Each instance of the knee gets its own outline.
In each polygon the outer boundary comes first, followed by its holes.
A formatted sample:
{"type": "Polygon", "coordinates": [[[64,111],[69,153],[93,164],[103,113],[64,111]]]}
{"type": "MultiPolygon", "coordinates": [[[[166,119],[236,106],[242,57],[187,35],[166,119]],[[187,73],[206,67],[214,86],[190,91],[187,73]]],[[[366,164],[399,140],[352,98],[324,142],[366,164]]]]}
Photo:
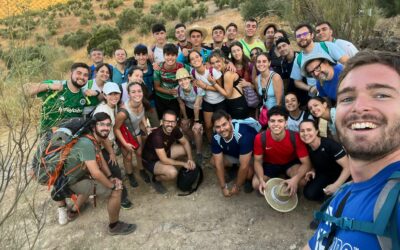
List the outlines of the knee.
{"type": "Polygon", "coordinates": [[[132,162],[132,154],[131,153],[127,153],[124,157],[125,160],[130,162],[131,160],[132,162]]]}
{"type": "Polygon", "coordinates": [[[258,190],[259,186],[259,182],[258,178],[254,176],[252,180],[252,183],[253,189],[258,190]]]}
{"type": "Polygon", "coordinates": [[[168,169],[165,174],[167,179],[172,180],[177,178],[178,172],[176,168],[174,167],[172,167],[168,169]]]}

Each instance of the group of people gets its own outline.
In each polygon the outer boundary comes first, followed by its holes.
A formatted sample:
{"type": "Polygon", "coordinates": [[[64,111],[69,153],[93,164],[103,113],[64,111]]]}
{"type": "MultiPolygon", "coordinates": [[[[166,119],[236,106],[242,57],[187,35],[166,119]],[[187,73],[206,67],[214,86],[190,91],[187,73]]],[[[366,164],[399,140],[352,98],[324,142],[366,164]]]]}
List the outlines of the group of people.
{"type": "MultiPolygon", "coordinates": [[[[310,24],[300,24],[294,30],[294,38],[301,51],[294,51],[286,31],[280,29],[274,24],[267,24],[262,33],[263,39],[257,38],[258,22],[253,18],[244,21],[244,38],[238,39],[238,26],[232,22],[226,26],[215,25],[211,32],[213,42],[206,45],[207,29],[195,25],[187,29],[183,23],[175,26],[176,43],[167,43],[165,25],[155,24],[152,28],[154,44],[150,46],[139,44],[134,47],[134,55],[128,59],[126,50],[121,48],[114,51],[115,65],[106,64],[101,49],[94,49],[89,53],[94,65],[75,63],[71,69],[71,79],[67,81],[47,81],[26,86],[26,93],[43,99],[40,133],[44,133],[64,119],[82,116],[91,117],[93,139],[82,137],[71,151],[64,172],[69,178],[68,187],[78,195],[77,205],[67,209],[65,200],[59,200],[59,223],[64,224],[76,217],[96,185],[96,195],[108,197],[109,234],[127,234],[135,231],[136,225],[119,221],[119,208],[132,208],[117,160],[117,152],[121,152],[126,176],[131,187],[138,187],[132,160],[136,157],[136,165],[140,176],[145,183],[150,183],[158,193],[168,192],[163,182],[176,179],[179,168],[193,169],[203,165],[203,144],[208,144],[212,154],[211,158],[223,196],[228,197],[238,194],[242,188],[247,194],[254,190],[265,195],[268,179],[284,177],[283,186],[288,196],[295,196],[301,188],[306,199],[321,201],[337,192],[344,183],[352,179],[355,183],[347,187],[354,189],[346,205],[355,207],[372,199],[357,193],[356,188],[361,185],[374,191],[371,196],[377,196],[380,189],[391,173],[400,169],[399,164],[387,165],[399,159],[398,117],[400,73],[398,56],[380,52],[359,52],[352,43],[333,37],[332,25],[326,21],[316,24],[314,29],[310,24]],[[266,122],[261,130],[254,124],[265,115],[266,122]],[[127,137],[128,132],[139,144],[135,146],[127,137]],[[254,106],[254,95],[260,104],[254,106]]],[[[376,237],[357,232],[353,234],[336,228],[335,244],[348,244],[361,249],[379,244],[376,237]],[[369,239],[357,241],[356,234],[369,239]]],[[[318,235],[329,232],[327,224],[321,223],[315,236],[309,241],[309,247],[318,249],[328,244],[326,239],[318,235]]],[[[343,214],[364,219],[372,217],[369,204],[367,213],[356,214],[352,209],[344,210],[343,214]]],[[[331,204],[337,204],[336,197],[331,204]]]]}

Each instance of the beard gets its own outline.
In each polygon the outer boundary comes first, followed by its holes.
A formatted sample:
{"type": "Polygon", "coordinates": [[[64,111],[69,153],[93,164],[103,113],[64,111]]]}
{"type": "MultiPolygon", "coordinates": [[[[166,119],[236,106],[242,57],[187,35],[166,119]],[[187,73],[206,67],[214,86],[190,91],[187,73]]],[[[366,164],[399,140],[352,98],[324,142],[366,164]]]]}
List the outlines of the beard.
{"type": "MultiPolygon", "coordinates": [[[[350,115],[349,117],[345,118],[337,129],[339,140],[343,145],[346,150],[347,154],[352,158],[364,161],[375,161],[381,159],[400,148],[400,138],[399,134],[400,128],[400,119],[398,119],[393,123],[394,125],[383,130],[379,136],[376,141],[368,141],[368,138],[360,135],[356,136],[352,136],[343,132],[342,129],[346,124],[350,124],[351,121],[355,121],[360,120],[358,115],[350,115]]],[[[361,120],[366,120],[371,121],[382,126],[388,126],[388,121],[384,116],[379,117],[367,114],[360,116],[361,120]]]]}
{"type": "Polygon", "coordinates": [[[307,47],[311,44],[312,40],[310,37],[309,39],[303,40],[302,40],[298,42],[297,43],[300,48],[304,48],[303,49],[307,47]],[[305,40],[305,44],[304,42],[305,40]]]}
{"type": "Polygon", "coordinates": [[[107,130],[98,131],[96,128],[95,131],[94,131],[97,136],[103,139],[107,139],[110,132],[111,131],[107,130]]]}
{"type": "Polygon", "coordinates": [[[78,84],[78,81],[74,80],[71,76],[71,82],[75,87],[79,89],[83,87],[85,84],[83,85],[78,84]]]}

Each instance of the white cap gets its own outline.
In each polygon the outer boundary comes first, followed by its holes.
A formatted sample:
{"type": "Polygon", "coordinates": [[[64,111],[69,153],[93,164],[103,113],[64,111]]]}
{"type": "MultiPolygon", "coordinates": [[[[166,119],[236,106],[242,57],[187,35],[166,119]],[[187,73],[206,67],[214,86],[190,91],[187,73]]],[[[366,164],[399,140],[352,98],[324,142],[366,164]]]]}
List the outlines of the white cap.
{"type": "Polygon", "coordinates": [[[111,94],[112,93],[121,93],[121,91],[117,83],[112,82],[108,82],[104,85],[103,89],[103,93],[107,95],[111,94]]]}

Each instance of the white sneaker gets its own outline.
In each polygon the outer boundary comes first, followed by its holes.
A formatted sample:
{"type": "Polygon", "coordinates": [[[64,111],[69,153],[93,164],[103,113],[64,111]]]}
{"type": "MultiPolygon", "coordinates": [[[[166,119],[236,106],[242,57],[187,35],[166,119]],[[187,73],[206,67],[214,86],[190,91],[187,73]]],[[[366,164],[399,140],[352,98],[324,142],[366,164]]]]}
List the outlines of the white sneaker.
{"type": "Polygon", "coordinates": [[[68,220],[67,211],[67,207],[58,207],[58,222],[60,225],[64,225],[67,224],[68,220]]]}

